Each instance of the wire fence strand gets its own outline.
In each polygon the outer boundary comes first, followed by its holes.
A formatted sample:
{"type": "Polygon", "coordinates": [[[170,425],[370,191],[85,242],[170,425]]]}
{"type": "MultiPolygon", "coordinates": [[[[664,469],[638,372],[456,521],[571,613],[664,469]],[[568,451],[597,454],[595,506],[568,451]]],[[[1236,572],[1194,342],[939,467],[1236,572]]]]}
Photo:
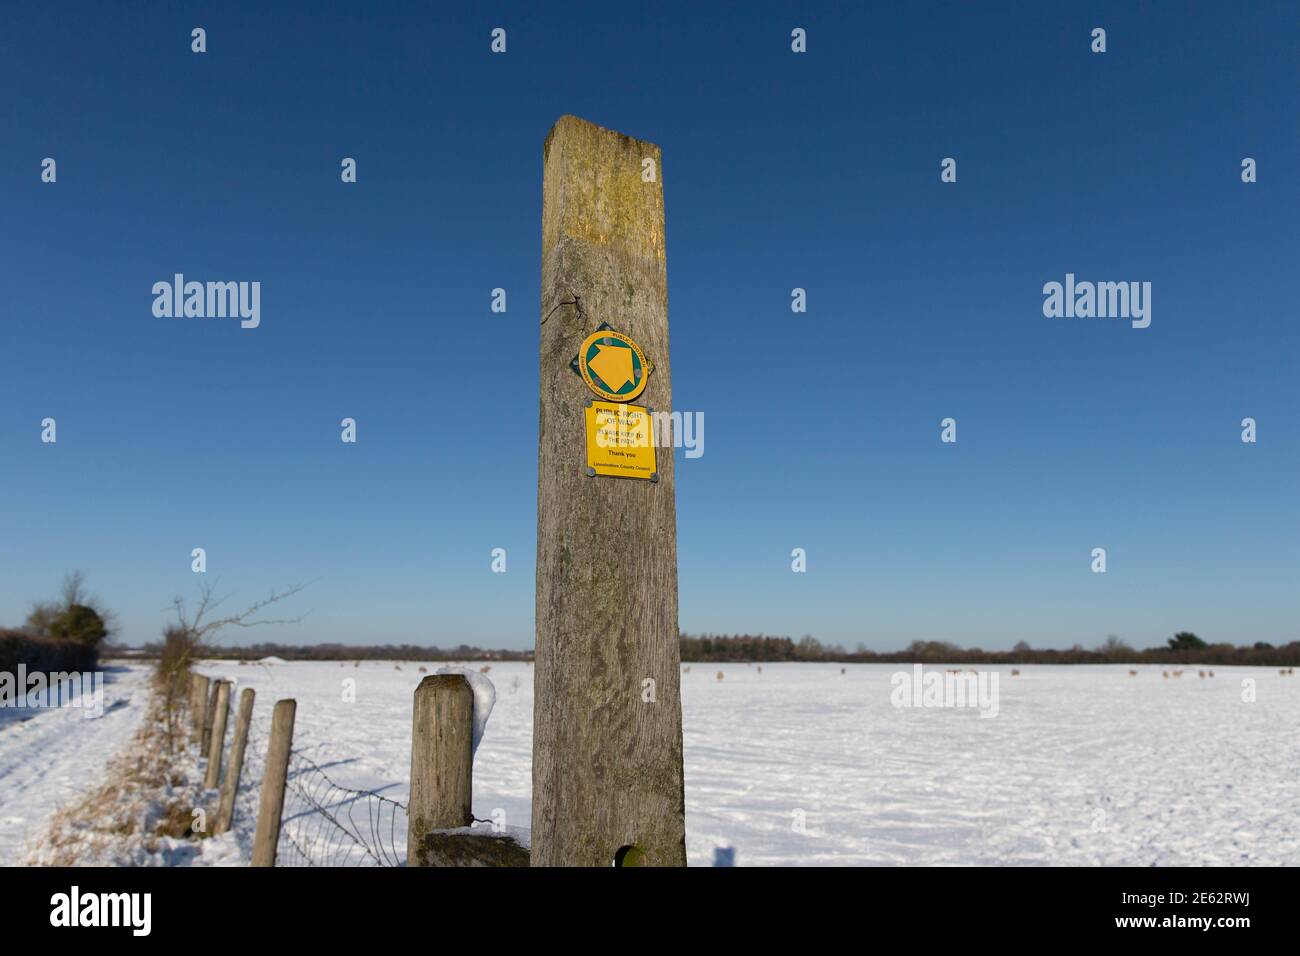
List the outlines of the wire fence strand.
{"type": "MultiPolygon", "coordinates": [[[[401,866],[404,862],[407,805],[373,790],[344,786],[299,749],[291,749],[276,859],[276,866],[336,867],[345,866],[401,866]]],[[[240,788],[241,796],[248,787],[250,801],[255,803],[265,771],[265,755],[269,734],[255,724],[250,729],[248,752],[253,759],[247,760],[240,788]]]]}

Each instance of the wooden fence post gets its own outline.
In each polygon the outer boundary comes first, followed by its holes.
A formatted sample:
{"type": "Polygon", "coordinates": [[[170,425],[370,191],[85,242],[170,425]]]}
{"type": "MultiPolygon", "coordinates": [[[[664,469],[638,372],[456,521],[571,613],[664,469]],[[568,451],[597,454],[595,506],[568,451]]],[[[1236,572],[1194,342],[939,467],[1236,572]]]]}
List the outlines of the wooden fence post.
{"type": "Polygon", "coordinates": [[[553,126],[543,146],[542,252],[535,674],[531,864],[537,866],[679,865],[686,864],[681,718],[674,460],[661,424],[672,412],[667,303],[663,168],[661,148],[566,115],[553,126]],[[655,474],[621,477],[586,468],[592,428],[586,406],[603,398],[651,419],[655,474]],[[577,367],[600,376],[604,392],[577,367]],[[632,354],[618,343],[629,339],[639,348],[632,354]],[[601,341],[601,329],[622,335],[601,341]]]}
{"type": "Polygon", "coordinates": [[[204,785],[208,790],[219,785],[229,707],[229,698],[232,682],[225,680],[219,680],[216,686],[213,720],[208,751],[208,761],[205,774],[204,785]]]}
{"type": "Polygon", "coordinates": [[[292,742],[296,703],[293,698],[277,701],[273,709],[271,734],[266,758],[251,860],[251,866],[271,867],[275,864],[292,742]]]}
{"type": "Polygon", "coordinates": [[[473,693],[465,676],[457,674],[424,676],[414,694],[410,789],[408,813],[408,866],[426,865],[420,850],[421,843],[429,831],[469,826],[472,822],[472,749],[473,693]]]}
{"type": "Polygon", "coordinates": [[[192,733],[193,742],[201,748],[203,737],[203,729],[206,716],[210,679],[205,675],[193,674],[192,678],[191,699],[190,697],[191,709],[192,733]]]}
{"type": "Polygon", "coordinates": [[[205,705],[200,746],[200,754],[206,756],[209,752],[212,732],[216,709],[218,690],[221,680],[209,681],[205,705]]]}
{"type": "Polygon", "coordinates": [[[234,804],[237,796],[256,692],[251,688],[246,688],[241,692],[239,706],[229,758],[221,784],[221,792],[217,817],[213,831],[216,836],[229,830],[233,822],[234,804]]]}

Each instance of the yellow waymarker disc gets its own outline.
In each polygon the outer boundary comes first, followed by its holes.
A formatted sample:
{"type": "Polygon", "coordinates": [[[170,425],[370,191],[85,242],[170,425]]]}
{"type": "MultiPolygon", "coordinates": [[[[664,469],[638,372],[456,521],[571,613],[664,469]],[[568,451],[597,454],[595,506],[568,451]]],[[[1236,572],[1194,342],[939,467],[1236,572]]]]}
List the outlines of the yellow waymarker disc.
{"type": "Polygon", "coordinates": [[[590,389],[602,398],[613,401],[625,402],[641,394],[647,384],[648,376],[653,368],[638,345],[629,336],[610,330],[594,332],[584,340],[578,354],[579,372],[590,389]]]}

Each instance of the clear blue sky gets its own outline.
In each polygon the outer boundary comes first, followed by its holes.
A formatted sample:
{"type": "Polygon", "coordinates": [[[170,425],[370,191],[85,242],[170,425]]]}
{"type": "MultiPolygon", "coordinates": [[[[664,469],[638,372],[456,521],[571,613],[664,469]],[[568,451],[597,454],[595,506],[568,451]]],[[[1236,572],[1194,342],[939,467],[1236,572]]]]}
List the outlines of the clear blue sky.
{"type": "Polygon", "coordinates": [[[987,647],[1097,645],[1111,632],[1142,646],[1182,629],[1232,643],[1296,640],[1300,449],[1297,22],[1294,4],[743,5],[534,3],[455,12],[433,4],[63,4],[9,4],[0,33],[0,608],[0,624],[14,625],[74,567],[120,616],[126,642],[155,639],[173,595],[196,592],[189,552],[200,545],[234,605],[296,581],[316,581],[285,613],[311,612],[302,625],[226,635],[232,640],[533,644],[542,139],[558,115],[572,113],[663,146],[675,403],[705,415],[705,456],[677,462],[682,629],[782,634],[889,650],[921,638],[987,647]],[[261,324],[153,317],[151,286],[178,271],[194,279],[261,281],[261,324]],[[1152,282],[1152,324],[1044,317],[1042,286],[1070,272],[1082,279],[1152,282]],[[358,159],[358,184],[340,183],[342,157],[358,159]],[[488,52],[494,26],[509,31],[506,55],[488,52]],[[1108,549],[1108,574],[1090,573],[1092,548],[1108,549]],[[342,417],[358,420],[358,444],[339,441],[342,417]],[[958,443],[940,443],[939,421],[957,418],[958,443]],[[207,29],[208,53],[190,53],[192,27],[207,29]],[[808,54],[789,51],[794,26],[808,30],[808,54]],[[1239,441],[1244,416],[1258,420],[1258,444],[1239,441]],[[940,161],[957,158],[958,183],[940,183],[940,161]],[[44,417],[58,419],[58,444],[40,443],[44,417]],[[1092,27],[1108,30],[1106,54],[1089,52],[1092,27]],[[808,313],[790,312],[793,287],[808,289],[808,313]],[[492,288],[508,290],[508,313],[489,311],[492,288]],[[508,549],[508,573],[490,573],[494,547],[508,549]],[[793,547],[807,549],[808,573],[790,572],[793,547]],[[57,159],[57,184],[39,182],[44,157],[57,159]],[[1258,160],[1258,183],[1240,182],[1245,156],[1258,160]]]}

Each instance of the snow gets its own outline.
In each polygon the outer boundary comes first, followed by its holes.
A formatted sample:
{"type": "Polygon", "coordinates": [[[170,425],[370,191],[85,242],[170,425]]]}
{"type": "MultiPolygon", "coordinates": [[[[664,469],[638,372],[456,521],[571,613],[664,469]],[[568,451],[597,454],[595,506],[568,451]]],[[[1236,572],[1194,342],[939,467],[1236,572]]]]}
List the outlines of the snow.
{"type": "MultiPolygon", "coordinates": [[[[1184,667],[1181,679],[1162,679],[1160,668],[1096,667],[1020,667],[1020,677],[1000,668],[998,716],[984,719],[974,708],[894,707],[891,677],[905,666],[787,664],[695,664],[682,677],[688,858],[691,865],[1000,864],[1033,865],[1298,865],[1300,857],[1300,684],[1268,668],[1215,668],[1215,678],[1198,679],[1196,665],[1184,667]]],[[[199,671],[257,689],[254,729],[233,833],[204,841],[193,864],[240,864],[248,858],[270,707],[280,697],[298,700],[294,746],[344,787],[372,790],[403,803],[407,799],[412,695],[423,675],[417,663],[295,662],[271,668],[205,661],[199,671]],[[355,680],[355,702],[342,682],[355,680]]],[[[39,730],[54,714],[38,716],[20,733],[0,722],[0,842],[0,853],[60,801],[73,796],[133,728],[130,707],[112,710],[112,702],[143,683],[130,669],[109,683],[102,729],[76,720],[39,730]]],[[[474,817],[516,830],[530,823],[533,669],[525,663],[492,662],[496,699],[490,726],[483,732],[474,765],[474,817]]],[[[391,843],[405,855],[404,815],[391,843]]]]}
{"type": "Polygon", "coordinates": [[[485,674],[473,668],[463,665],[445,665],[434,672],[438,674],[462,674],[469,683],[473,696],[472,735],[472,758],[476,754],[486,728],[487,722],[496,701],[496,692],[494,684],[485,674]]]}
{"type": "MultiPolygon", "coordinates": [[[[890,703],[895,665],[800,665],[695,664],[682,676],[688,857],[691,865],[712,865],[716,848],[733,849],[735,864],[1082,864],[1135,865],[1300,863],[1300,786],[1290,769],[1300,764],[1300,686],[1269,669],[1223,668],[1202,681],[1189,666],[1180,680],[1163,679],[1156,667],[1129,678],[1126,667],[1022,667],[1018,678],[1001,669],[998,717],[984,720],[975,709],[896,708],[890,703]],[[1242,679],[1257,681],[1257,700],[1242,700],[1242,679]]],[[[302,662],[274,671],[274,694],[299,699],[295,744],[347,786],[371,788],[405,801],[409,760],[411,695],[421,676],[414,663],[362,662],[358,666],[302,662]],[[345,676],[356,679],[356,703],[344,703],[338,688],[345,676]]],[[[474,815],[512,825],[528,825],[531,793],[532,669],[527,663],[492,663],[499,696],[475,761],[474,815]]],[[[222,663],[204,668],[225,677],[244,677],[259,689],[258,714],[269,714],[267,672],[222,663]]]]}
{"type": "Polygon", "coordinates": [[[87,717],[88,711],[66,700],[61,706],[38,709],[0,708],[0,863],[15,865],[23,860],[28,843],[39,838],[50,815],[60,807],[82,795],[97,785],[106,760],[128,743],[144,717],[150,671],[148,666],[107,664],[104,669],[103,712],[99,717],[87,717]]]}

